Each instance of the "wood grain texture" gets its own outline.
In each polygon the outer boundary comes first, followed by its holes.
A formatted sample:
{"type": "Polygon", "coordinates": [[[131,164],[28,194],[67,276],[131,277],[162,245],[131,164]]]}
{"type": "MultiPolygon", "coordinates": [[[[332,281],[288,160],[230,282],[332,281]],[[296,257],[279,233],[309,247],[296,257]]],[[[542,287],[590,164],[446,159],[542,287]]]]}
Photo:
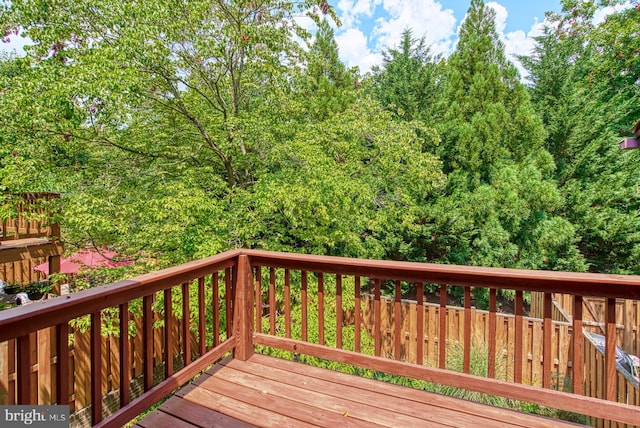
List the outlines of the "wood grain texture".
{"type": "Polygon", "coordinates": [[[399,376],[405,376],[421,380],[523,401],[595,417],[614,420],[621,423],[636,424],[640,417],[640,408],[614,402],[605,401],[583,396],[551,390],[536,388],[528,385],[518,384],[435,368],[400,362],[379,357],[360,354],[349,351],[335,349],[289,339],[259,334],[254,337],[254,344],[274,347],[288,351],[300,353],[343,363],[350,364],[399,376]]]}
{"type": "Polygon", "coordinates": [[[447,318],[447,311],[446,307],[447,299],[447,288],[446,284],[441,284],[440,291],[439,321],[438,350],[438,368],[444,369],[446,365],[446,348],[447,326],[446,322],[447,318]]]}
{"type": "Polygon", "coordinates": [[[234,353],[234,357],[243,361],[248,359],[254,352],[253,341],[252,337],[254,331],[253,322],[253,314],[254,304],[253,299],[254,295],[253,276],[251,267],[247,256],[240,256],[238,262],[237,269],[237,273],[235,277],[236,285],[235,289],[234,316],[234,335],[236,339],[236,343],[234,353]]]}
{"type": "Polygon", "coordinates": [[[91,313],[91,324],[90,328],[91,334],[91,387],[91,417],[92,425],[95,425],[102,420],[102,381],[103,371],[101,353],[101,316],[100,312],[91,313]]]}
{"type": "Polygon", "coordinates": [[[171,377],[161,382],[148,391],[143,395],[117,411],[96,425],[98,427],[108,427],[119,428],[181,386],[190,381],[193,377],[207,368],[213,363],[219,360],[225,355],[233,350],[235,346],[235,338],[231,337],[187,366],[177,372],[171,377]]]}
{"type": "Polygon", "coordinates": [[[354,342],[355,340],[354,347],[355,352],[360,352],[361,348],[361,280],[359,276],[354,278],[354,292],[355,296],[354,313],[354,325],[355,327],[354,342]]]}
{"type": "Polygon", "coordinates": [[[572,357],[572,370],[573,368],[572,390],[574,394],[584,394],[584,388],[583,384],[584,374],[584,338],[582,333],[582,319],[583,299],[581,295],[575,295],[573,303],[573,325],[572,346],[573,350],[572,357]]]}
{"type": "Polygon", "coordinates": [[[640,275],[625,275],[544,271],[435,264],[411,262],[386,261],[286,253],[255,250],[242,250],[242,254],[247,254],[255,265],[264,265],[350,275],[415,282],[420,281],[434,283],[454,285],[502,288],[506,289],[574,294],[594,296],[640,299],[640,275]]]}
{"type": "Polygon", "coordinates": [[[67,322],[64,322],[56,326],[56,401],[60,405],[65,405],[69,404],[69,330],[69,326],[67,322]]]}
{"type": "Polygon", "coordinates": [[[120,391],[120,406],[122,407],[129,403],[130,399],[131,362],[130,359],[130,346],[128,326],[129,324],[129,303],[124,303],[119,306],[119,363],[120,375],[119,379],[120,391]]]}
{"type": "MultiPolygon", "coordinates": [[[[192,384],[184,388],[157,409],[158,411],[184,422],[205,426],[302,426],[343,427],[358,426],[450,426],[543,427],[563,427],[572,425],[565,422],[475,403],[329,370],[256,354],[246,361],[232,360],[213,367],[192,384]]],[[[161,419],[154,413],[139,422],[140,426],[148,426],[152,423],[170,425],[171,418],[161,419]]]]}
{"type": "Polygon", "coordinates": [[[143,297],[143,327],[142,331],[143,339],[143,378],[144,390],[147,391],[153,386],[153,326],[154,318],[152,309],[153,299],[153,295],[149,295],[143,297]]]}

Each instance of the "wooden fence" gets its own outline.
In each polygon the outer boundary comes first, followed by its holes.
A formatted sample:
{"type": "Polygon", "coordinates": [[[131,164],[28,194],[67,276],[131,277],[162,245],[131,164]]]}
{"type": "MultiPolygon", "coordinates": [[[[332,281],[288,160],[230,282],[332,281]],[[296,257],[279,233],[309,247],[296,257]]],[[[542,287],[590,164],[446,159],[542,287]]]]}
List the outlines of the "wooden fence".
{"type": "MultiPolygon", "coordinates": [[[[553,360],[552,381],[552,388],[570,392],[572,383],[571,338],[574,330],[569,322],[553,321],[551,356],[553,360]]],[[[544,320],[535,318],[525,318],[523,352],[527,354],[523,360],[523,383],[542,388],[543,363],[542,340],[544,329],[544,320]]],[[[514,348],[512,338],[514,334],[515,316],[508,314],[497,314],[496,333],[496,377],[505,380],[512,379],[514,371],[514,348]]],[[[589,340],[584,340],[584,395],[596,398],[605,399],[605,357],[589,340]]],[[[416,364],[417,322],[417,307],[415,301],[403,300],[401,307],[401,360],[416,364]]],[[[423,310],[424,328],[423,362],[426,366],[438,367],[439,317],[440,307],[436,304],[426,303],[423,310]]],[[[448,306],[446,315],[447,325],[446,349],[449,359],[446,366],[455,368],[456,351],[463,341],[464,327],[464,308],[448,306]]],[[[392,357],[394,352],[395,328],[394,303],[393,299],[382,297],[381,302],[381,355],[392,357]]],[[[485,349],[488,342],[488,311],[472,309],[471,333],[472,345],[479,350],[485,349]]],[[[618,369],[616,373],[616,386],[618,401],[627,404],[640,406],[640,389],[618,369]]],[[[374,296],[363,296],[364,305],[363,326],[373,337],[374,325],[374,296]]],[[[619,426],[600,419],[591,418],[590,423],[597,427],[619,426]]],[[[475,366],[482,368],[486,367],[486,355],[479,355],[480,360],[475,366]]],[[[351,313],[347,312],[344,319],[347,324],[353,323],[351,313]]],[[[486,372],[481,370],[477,375],[486,376],[486,372]]]]}
{"type": "MultiPolygon", "coordinates": [[[[53,200],[58,199],[60,195],[56,193],[25,193],[15,194],[1,193],[0,198],[1,209],[8,208],[0,217],[0,250],[3,250],[2,241],[13,241],[26,238],[55,238],[60,236],[60,224],[52,220],[51,208],[48,204],[53,200]]],[[[0,279],[9,283],[24,284],[45,279],[46,275],[33,269],[37,265],[47,261],[47,257],[37,257],[33,256],[27,257],[17,257],[0,264],[0,279]]]]}
{"type": "MultiPolygon", "coordinates": [[[[601,399],[605,397],[605,359],[603,354],[594,345],[590,340],[584,340],[584,347],[585,357],[584,361],[585,367],[584,375],[585,387],[584,394],[587,396],[601,399]]],[[[638,384],[631,381],[619,370],[616,373],[616,386],[618,402],[631,405],[640,406],[640,390],[636,385],[638,384]]],[[[596,418],[588,418],[591,425],[598,428],[624,426],[621,424],[615,424],[605,420],[596,418]]]]}
{"type": "Polygon", "coordinates": [[[35,271],[34,267],[47,261],[47,257],[40,257],[42,258],[37,258],[15,261],[8,263],[0,263],[0,279],[6,282],[25,285],[29,283],[46,279],[47,275],[39,271],[35,271]]]}
{"type": "MultiPolygon", "coordinates": [[[[637,300],[625,299],[616,299],[616,344],[626,352],[633,355],[640,355],[640,335],[639,331],[640,321],[640,305],[637,300]]],[[[606,299],[599,297],[585,297],[583,301],[583,327],[586,331],[604,335],[604,328],[606,317],[606,299]]],[[[573,314],[572,296],[563,294],[553,294],[554,304],[552,318],[556,320],[571,322],[573,314]]],[[[543,293],[533,292],[531,296],[531,317],[542,318],[542,307],[543,293]]]]}
{"type": "Polygon", "coordinates": [[[10,194],[4,193],[5,199],[3,202],[6,205],[13,206],[13,213],[2,218],[0,234],[0,241],[5,241],[25,238],[60,237],[60,230],[59,223],[50,221],[51,213],[47,205],[49,201],[59,198],[59,194],[55,193],[30,193],[10,194]]]}
{"type": "MultiPolygon", "coordinates": [[[[543,376],[543,320],[524,317],[523,326],[523,361],[522,375],[523,383],[541,387],[543,376]]],[[[572,327],[569,323],[554,321],[552,325],[552,388],[564,390],[571,376],[571,362],[569,361],[572,327]]],[[[508,314],[497,314],[496,333],[496,377],[505,380],[514,378],[514,344],[515,316],[508,314]]],[[[427,366],[437,367],[439,355],[438,334],[440,330],[439,305],[427,303],[424,306],[424,349],[423,361],[427,366]]],[[[403,300],[401,308],[402,334],[401,360],[416,363],[417,310],[415,301],[403,300]]],[[[462,347],[464,331],[464,308],[447,306],[447,335],[446,339],[448,360],[447,365],[455,365],[456,349],[462,347]]],[[[394,303],[392,299],[381,298],[381,356],[393,356],[395,335],[394,330],[394,303]]],[[[471,344],[479,350],[484,350],[489,340],[489,312],[471,308],[471,344]]],[[[372,296],[363,297],[364,305],[363,324],[369,333],[373,335],[374,317],[374,300],[372,296]]],[[[482,367],[486,369],[486,355],[481,355],[482,367]]],[[[486,371],[476,374],[486,376],[486,371]]]]}

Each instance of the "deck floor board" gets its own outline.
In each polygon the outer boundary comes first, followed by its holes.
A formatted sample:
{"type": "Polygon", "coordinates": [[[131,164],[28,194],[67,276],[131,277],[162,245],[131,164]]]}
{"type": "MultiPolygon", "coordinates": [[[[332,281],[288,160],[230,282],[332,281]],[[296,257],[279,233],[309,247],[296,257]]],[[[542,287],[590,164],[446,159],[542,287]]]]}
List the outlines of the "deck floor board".
{"type": "Polygon", "coordinates": [[[312,426],[443,426],[466,427],[488,426],[519,427],[547,427],[576,426],[570,423],[481,404],[338,372],[257,354],[246,361],[226,360],[214,366],[189,385],[185,387],[137,424],[142,427],[161,426],[183,427],[312,426]]]}

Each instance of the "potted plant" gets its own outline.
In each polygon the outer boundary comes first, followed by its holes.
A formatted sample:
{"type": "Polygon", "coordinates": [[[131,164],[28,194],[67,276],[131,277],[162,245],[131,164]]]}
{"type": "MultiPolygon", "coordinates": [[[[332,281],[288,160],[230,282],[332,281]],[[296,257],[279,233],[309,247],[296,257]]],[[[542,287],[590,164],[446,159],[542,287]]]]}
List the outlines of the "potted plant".
{"type": "Polygon", "coordinates": [[[23,291],[26,292],[30,300],[38,300],[42,298],[44,294],[52,290],[53,286],[48,280],[43,280],[41,281],[37,281],[30,283],[26,285],[23,291]]]}
{"type": "Polygon", "coordinates": [[[4,284],[4,288],[3,289],[5,294],[16,294],[21,291],[22,291],[22,286],[18,284],[5,282],[4,284]]]}

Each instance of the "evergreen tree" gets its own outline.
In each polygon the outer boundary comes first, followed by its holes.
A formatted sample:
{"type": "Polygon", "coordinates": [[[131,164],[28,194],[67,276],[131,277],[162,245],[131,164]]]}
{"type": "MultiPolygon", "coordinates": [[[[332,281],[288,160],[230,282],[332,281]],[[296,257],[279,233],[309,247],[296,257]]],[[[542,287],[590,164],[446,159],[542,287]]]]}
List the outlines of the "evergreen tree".
{"type": "Polygon", "coordinates": [[[397,48],[391,48],[383,51],[383,62],[381,66],[374,66],[373,71],[372,86],[371,91],[374,97],[399,117],[407,121],[418,119],[430,120],[433,116],[437,97],[437,58],[433,57],[425,43],[424,37],[420,39],[414,39],[411,29],[405,29],[400,44],[397,48]]]}
{"type": "Polygon", "coordinates": [[[556,215],[563,203],[553,178],[553,159],[543,146],[545,133],[541,120],[535,112],[526,89],[520,82],[516,69],[506,58],[495,29],[495,13],[480,0],[473,0],[461,29],[459,42],[447,65],[445,99],[447,106],[442,127],[441,153],[448,178],[445,190],[425,211],[425,224],[433,223],[430,241],[422,241],[427,254],[441,255],[446,262],[491,266],[582,270],[585,266],[574,244],[576,239],[574,226],[556,215]]]}
{"type": "Polygon", "coordinates": [[[609,16],[602,24],[593,25],[593,15],[599,6],[595,1],[565,2],[562,14],[554,16],[555,25],[538,38],[534,54],[523,62],[530,72],[533,85],[531,93],[538,111],[544,112],[543,119],[549,134],[546,144],[558,164],[557,177],[567,204],[563,209],[565,217],[575,224],[580,237],[578,247],[587,260],[593,272],[640,273],[640,264],[637,256],[640,252],[640,220],[637,215],[640,204],[636,188],[640,167],[636,152],[622,152],[616,144],[640,116],[640,72],[637,39],[632,36],[640,30],[639,10],[632,8],[623,9],[609,16]]]}
{"type": "Polygon", "coordinates": [[[511,159],[519,163],[529,155],[540,150],[545,135],[541,121],[532,108],[526,89],[519,81],[517,70],[505,57],[503,44],[499,40],[495,27],[495,12],[480,0],[472,0],[469,11],[460,29],[460,37],[455,52],[450,56],[447,79],[446,100],[449,106],[445,117],[443,155],[446,170],[464,169],[468,174],[473,186],[490,182],[493,169],[500,160],[511,159]]]}
{"type": "Polygon", "coordinates": [[[319,21],[317,33],[309,52],[306,72],[303,77],[303,82],[304,89],[301,94],[306,98],[305,102],[308,106],[310,118],[316,120],[323,120],[332,114],[341,112],[355,100],[356,70],[350,70],[341,62],[334,32],[328,20],[323,19],[319,21]]]}

